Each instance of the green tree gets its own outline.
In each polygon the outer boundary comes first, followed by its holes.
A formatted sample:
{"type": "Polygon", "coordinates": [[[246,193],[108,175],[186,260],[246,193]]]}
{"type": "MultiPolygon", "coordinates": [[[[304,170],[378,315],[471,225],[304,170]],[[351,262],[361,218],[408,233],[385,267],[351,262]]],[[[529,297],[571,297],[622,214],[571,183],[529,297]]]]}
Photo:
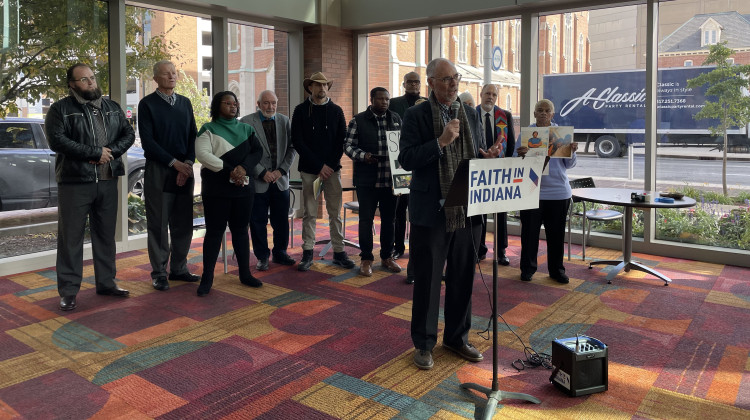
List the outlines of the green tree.
{"type": "MultiPolygon", "coordinates": [[[[69,94],[64,72],[75,62],[85,62],[91,66],[97,77],[98,84],[104,93],[109,92],[108,2],[96,0],[23,0],[18,8],[18,28],[11,28],[18,31],[18,44],[0,51],[0,118],[18,111],[16,99],[25,99],[34,104],[43,96],[56,100],[69,94]]],[[[126,7],[126,41],[128,48],[126,58],[128,77],[150,76],[151,65],[156,61],[170,58],[169,51],[178,45],[165,41],[164,36],[154,36],[144,42],[143,22],[151,12],[140,8],[126,7]]]]}
{"type": "Polygon", "coordinates": [[[750,65],[732,65],[727,60],[734,54],[734,50],[726,46],[726,41],[711,45],[709,54],[703,64],[717,66],[713,71],[699,75],[695,78],[688,80],[688,87],[697,88],[707,84],[706,96],[715,98],[715,101],[707,101],[701,111],[694,115],[694,119],[718,119],[719,123],[715,126],[710,127],[712,134],[717,135],[724,134],[722,175],[723,193],[726,197],[728,193],[727,182],[727,162],[728,128],[733,127],[745,127],[750,121],[750,97],[747,90],[750,85],[748,81],[750,74],[750,65]]]}
{"type": "Polygon", "coordinates": [[[211,120],[210,113],[210,107],[211,99],[208,95],[206,89],[198,89],[197,84],[192,77],[188,75],[182,70],[179,70],[182,76],[177,82],[175,88],[175,92],[186,97],[191,101],[196,122],[197,128],[200,129],[203,125],[211,120]]]}

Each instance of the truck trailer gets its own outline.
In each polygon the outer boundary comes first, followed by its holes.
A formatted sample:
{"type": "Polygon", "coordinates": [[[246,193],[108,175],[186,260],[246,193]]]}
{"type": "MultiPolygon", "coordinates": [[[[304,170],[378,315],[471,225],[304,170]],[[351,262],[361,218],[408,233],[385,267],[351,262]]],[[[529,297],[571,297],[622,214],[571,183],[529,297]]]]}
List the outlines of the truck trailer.
{"type": "MultiPolygon", "coordinates": [[[[556,113],[552,121],[562,126],[574,126],[575,141],[586,145],[584,150],[588,152],[591,145],[599,157],[620,157],[626,152],[628,146],[645,143],[646,80],[645,70],[615,71],[575,73],[543,75],[542,96],[555,103],[556,113]]],[[[693,89],[687,87],[687,81],[703,73],[712,71],[714,67],[684,67],[680,68],[666,68],[658,70],[657,119],[658,146],[706,146],[723,149],[723,135],[713,136],[708,127],[718,125],[718,120],[704,119],[697,120],[692,117],[702,109],[706,101],[706,86],[693,89]]],[[[747,127],[730,127],[727,147],[729,152],[746,152],[750,147],[747,127]]]]}

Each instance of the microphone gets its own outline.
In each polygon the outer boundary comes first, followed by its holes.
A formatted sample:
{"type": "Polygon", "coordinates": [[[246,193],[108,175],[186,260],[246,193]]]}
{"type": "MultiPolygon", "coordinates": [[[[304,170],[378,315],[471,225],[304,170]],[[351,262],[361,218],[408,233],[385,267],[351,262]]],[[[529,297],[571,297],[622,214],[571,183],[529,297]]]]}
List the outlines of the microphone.
{"type": "Polygon", "coordinates": [[[458,117],[458,112],[460,108],[461,104],[457,101],[455,101],[450,105],[452,119],[457,119],[458,117]]]}

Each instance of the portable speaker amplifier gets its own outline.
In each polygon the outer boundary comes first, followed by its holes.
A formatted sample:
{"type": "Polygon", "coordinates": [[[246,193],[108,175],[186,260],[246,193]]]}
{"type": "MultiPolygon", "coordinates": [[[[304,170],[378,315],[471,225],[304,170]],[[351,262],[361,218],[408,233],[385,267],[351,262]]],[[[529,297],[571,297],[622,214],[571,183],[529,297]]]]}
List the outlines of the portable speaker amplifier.
{"type": "Polygon", "coordinates": [[[608,387],[608,349],[606,345],[597,339],[585,336],[571,337],[552,341],[552,363],[555,367],[550,380],[556,387],[570,396],[579,396],[606,391],[608,387]]]}

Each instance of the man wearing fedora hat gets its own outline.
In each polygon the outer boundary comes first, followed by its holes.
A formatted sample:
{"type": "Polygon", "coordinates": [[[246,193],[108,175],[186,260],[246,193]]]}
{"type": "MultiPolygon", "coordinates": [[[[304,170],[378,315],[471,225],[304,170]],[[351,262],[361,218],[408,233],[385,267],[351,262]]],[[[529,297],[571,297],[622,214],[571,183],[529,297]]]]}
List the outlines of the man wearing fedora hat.
{"type": "Polygon", "coordinates": [[[303,87],[310,96],[302,103],[296,106],[293,113],[291,127],[292,142],[300,157],[298,165],[302,181],[302,198],[304,206],[302,240],[303,255],[298,267],[299,271],[308,271],[312,264],[315,241],[317,210],[317,201],[313,186],[316,179],[320,179],[329,218],[330,237],[334,252],[333,263],[347,269],[354,268],[354,262],[349,258],[344,250],[342,221],[340,214],[342,204],[341,167],[340,160],[342,156],[346,129],[346,122],[342,108],[337,105],[327,96],[333,83],[320,71],[303,80],[303,87]]]}

